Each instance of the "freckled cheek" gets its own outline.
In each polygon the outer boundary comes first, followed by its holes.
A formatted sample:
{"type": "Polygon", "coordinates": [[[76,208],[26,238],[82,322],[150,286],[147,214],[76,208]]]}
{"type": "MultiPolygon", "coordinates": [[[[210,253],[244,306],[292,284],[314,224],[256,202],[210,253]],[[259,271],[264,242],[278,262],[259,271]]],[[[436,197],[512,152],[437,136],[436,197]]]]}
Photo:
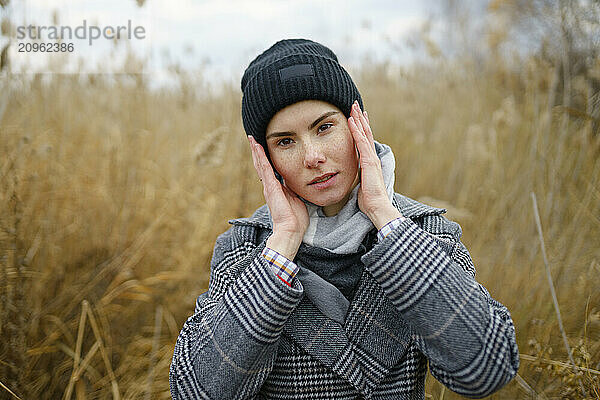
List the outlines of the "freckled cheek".
{"type": "Polygon", "coordinates": [[[349,130],[345,130],[341,135],[336,138],[336,144],[338,145],[340,153],[349,154],[356,151],[356,147],[354,139],[351,132],[349,130]]]}
{"type": "Polygon", "coordinates": [[[299,178],[298,174],[302,167],[302,162],[300,156],[295,152],[290,152],[288,151],[283,154],[278,154],[273,157],[273,163],[275,167],[285,180],[288,186],[294,186],[295,180],[299,178]]]}
{"type": "Polygon", "coordinates": [[[339,147],[338,154],[343,154],[343,157],[346,164],[349,165],[358,164],[358,151],[355,145],[354,140],[351,138],[345,137],[347,139],[339,143],[339,147]]]}

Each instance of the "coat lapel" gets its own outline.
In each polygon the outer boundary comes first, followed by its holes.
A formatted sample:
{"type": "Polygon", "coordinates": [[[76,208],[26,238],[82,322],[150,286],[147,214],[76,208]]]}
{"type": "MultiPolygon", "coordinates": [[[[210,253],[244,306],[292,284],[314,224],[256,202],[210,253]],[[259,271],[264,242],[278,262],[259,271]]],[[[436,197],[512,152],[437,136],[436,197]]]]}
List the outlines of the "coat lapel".
{"type": "MultiPolygon", "coordinates": [[[[309,354],[327,366],[366,397],[404,356],[412,340],[412,332],[410,326],[402,317],[389,300],[371,274],[364,269],[354,297],[350,305],[343,324],[329,317],[319,310],[306,295],[291,315],[282,332],[309,354]]],[[[405,217],[414,219],[429,215],[439,215],[447,210],[432,207],[396,193],[392,203],[405,217]]],[[[269,231],[273,228],[268,208],[264,204],[249,218],[240,218],[228,221],[230,224],[255,226],[269,231]]],[[[259,236],[266,237],[270,232],[264,233],[259,236]]]]}
{"type": "Polygon", "coordinates": [[[351,384],[357,391],[364,393],[368,386],[355,351],[355,346],[349,341],[342,325],[324,315],[305,295],[301,302],[290,316],[283,330],[283,334],[287,336],[305,351],[331,369],[342,378],[351,384]]]}
{"type": "Polygon", "coordinates": [[[344,330],[347,337],[356,347],[355,352],[359,360],[369,388],[375,388],[387,374],[404,356],[412,341],[412,332],[409,325],[386,297],[381,288],[369,272],[365,270],[354,298],[350,305],[344,324],[344,330]]]}

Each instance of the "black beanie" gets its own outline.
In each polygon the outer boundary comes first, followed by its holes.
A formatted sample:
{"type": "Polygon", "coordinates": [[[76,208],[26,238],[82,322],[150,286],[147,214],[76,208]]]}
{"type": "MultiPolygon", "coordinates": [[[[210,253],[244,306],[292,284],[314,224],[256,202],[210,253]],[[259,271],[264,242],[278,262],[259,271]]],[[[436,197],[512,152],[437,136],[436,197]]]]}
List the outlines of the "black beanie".
{"type": "Polygon", "coordinates": [[[277,42],[254,59],[245,70],[241,83],[242,95],[242,119],[246,134],[251,135],[262,145],[270,162],[265,136],[267,127],[272,117],[282,108],[303,100],[321,100],[336,106],[349,118],[353,102],[357,99],[362,110],[363,108],[362,99],[350,76],[338,62],[336,55],[328,47],[307,39],[286,39],[277,42]]]}

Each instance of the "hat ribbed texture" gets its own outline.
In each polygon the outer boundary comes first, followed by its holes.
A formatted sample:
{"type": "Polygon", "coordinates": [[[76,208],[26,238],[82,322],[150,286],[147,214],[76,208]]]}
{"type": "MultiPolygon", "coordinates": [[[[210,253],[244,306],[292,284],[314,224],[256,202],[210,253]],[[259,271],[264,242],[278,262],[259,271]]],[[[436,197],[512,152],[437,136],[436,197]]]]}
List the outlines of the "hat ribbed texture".
{"type": "Polygon", "coordinates": [[[282,108],[303,100],[321,100],[337,106],[348,119],[354,100],[358,100],[362,110],[362,99],[354,83],[348,73],[338,62],[336,55],[327,47],[307,39],[286,39],[277,42],[254,59],[247,68],[242,78],[241,87],[243,93],[242,102],[242,119],[246,134],[251,135],[264,147],[268,157],[265,136],[265,132],[271,118],[282,108]],[[285,75],[288,71],[291,75],[285,75]]]}

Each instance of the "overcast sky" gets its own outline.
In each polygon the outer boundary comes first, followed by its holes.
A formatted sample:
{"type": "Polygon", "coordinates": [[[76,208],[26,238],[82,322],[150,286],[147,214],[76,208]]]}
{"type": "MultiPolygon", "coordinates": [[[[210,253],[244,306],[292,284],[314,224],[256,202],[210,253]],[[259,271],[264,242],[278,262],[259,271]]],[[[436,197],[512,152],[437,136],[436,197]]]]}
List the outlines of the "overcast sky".
{"type": "MultiPolygon", "coordinates": [[[[147,0],[143,7],[138,7],[134,0],[22,0],[11,2],[8,11],[15,26],[68,26],[74,29],[85,21],[88,26],[95,25],[101,28],[124,26],[131,20],[132,26],[143,26],[145,34],[144,39],[132,39],[123,41],[116,47],[112,41],[101,38],[89,45],[89,37],[84,40],[74,39],[64,41],[74,43],[74,52],[66,59],[57,54],[19,53],[16,45],[11,46],[11,57],[15,70],[48,72],[48,60],[54,63],[54,71],[73,72],[79,70],[74,60],[79,57],[85,60],[84,70],[91,72],[120,72],[124,50],[129,45],[137,54],[148,57],[142,71],[165,76],[166,65],[176,63],[187,69],[194,69],[204,64],[208,75],[216,81],[223,79],[238,83],[245,68],[254,57],[280,39],[302,37],[323,43],[335,52],[343,65],[350,67],[356,66],[367,56],[377,60],[387,59],[403,64],[411,59],[411,52],[406,43],[407,35],[418,30],[429,14],[424,5],[432,2],[405,0],[379,0],[375,1],[337,0],[227,0],[147,0]],[[57,25],[53,21],[52,14],[58,15],[57,25]]],[[[27,38],[16,42],[27,42],[27,38]]]]}

